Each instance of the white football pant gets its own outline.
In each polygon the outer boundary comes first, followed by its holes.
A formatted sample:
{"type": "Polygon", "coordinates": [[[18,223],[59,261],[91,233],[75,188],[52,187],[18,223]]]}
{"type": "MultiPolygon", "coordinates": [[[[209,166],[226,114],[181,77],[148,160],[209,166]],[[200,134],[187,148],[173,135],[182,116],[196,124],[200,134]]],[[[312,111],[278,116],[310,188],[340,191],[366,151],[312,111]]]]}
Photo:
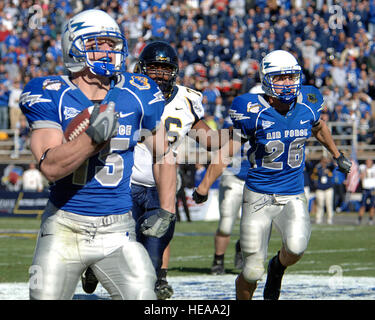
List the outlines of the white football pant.
{"type": "Polygon", "coordinates": [[[219,204],[220,218],[218,226],[218,232],[224,235],[231,235],[234,224],[239,214],[239,210],[241,209],[243,193],[244,181],[233,175],[226,174],[221,177],[219,189],[219,204]]]}
{"type": "Polygon", "coordinates": [[[270,195],[262,194],[250,191],[245,185],[243,195],[243,201],[240,231],[240,241],[244,259],[243,275],[246,280],[251,282],[260,280],[263,275],[265,270],[264,265],[267,258],[268,245],[271,234],[273,222],[281,235],[283,244],[288,253],[301,256],[306,249],[308,244],[311,232],[311,227],[306,198],[304,193],[297,195],[270,195]]]}
{"type": "Polygon", "coordinates": [[[155,299],[154,286],[156,279],[155,272],[148,254],[144,247],[135,240],[135,222],[130,212],[122,215],[98,216],[86,216],[75,214],[58,209],[49,202],[43,215],[41,227],[39,233],[33,261],[30,271],[30,299],[72,299],[81,275],[90,265],[98,280],[109,293],[113,299],[155,299]]]}

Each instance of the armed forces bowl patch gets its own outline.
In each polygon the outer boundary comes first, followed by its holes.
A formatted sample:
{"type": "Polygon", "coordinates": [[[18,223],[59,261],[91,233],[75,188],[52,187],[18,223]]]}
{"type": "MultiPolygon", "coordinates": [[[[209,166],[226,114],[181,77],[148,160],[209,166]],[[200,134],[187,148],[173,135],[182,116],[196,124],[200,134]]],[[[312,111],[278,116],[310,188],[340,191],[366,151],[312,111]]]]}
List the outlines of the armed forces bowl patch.
{"type": "Polygon", "coordinates": [[[150,83],[148,83],[148,79],[146,77],[138,76],[132,76],[130,81],[129,81],[131,85],[135,86],[136,87],[140,90],[147,90],[151,88],[150,83]]]}
{"type": "Polygon", "coordinates": [[[57,91],[61,88],[63,83],[59,80],[46,79],[43,83],[43,90],[53,90],[57,91]]]}
{"type": "Polygon", "coordinates": [[[253,102],[249,102],[247,105],[247,112],[256,113],[258,113],[260,109],[260,105],[257,103],[254,104],[253,102]]]}

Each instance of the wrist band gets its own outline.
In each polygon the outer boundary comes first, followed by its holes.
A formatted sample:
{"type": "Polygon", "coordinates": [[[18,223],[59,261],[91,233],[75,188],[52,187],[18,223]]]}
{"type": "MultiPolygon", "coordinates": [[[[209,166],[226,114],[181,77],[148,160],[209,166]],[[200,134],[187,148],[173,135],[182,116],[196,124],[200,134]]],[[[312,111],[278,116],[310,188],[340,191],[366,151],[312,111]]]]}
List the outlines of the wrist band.
{"type": "Polygon", "coordinates": [[[45,160],[47,154],[50,149],[49,147],[42,155],[40,159],[38,165],[39,170],[41,167],[42,162],[45,160]]]}

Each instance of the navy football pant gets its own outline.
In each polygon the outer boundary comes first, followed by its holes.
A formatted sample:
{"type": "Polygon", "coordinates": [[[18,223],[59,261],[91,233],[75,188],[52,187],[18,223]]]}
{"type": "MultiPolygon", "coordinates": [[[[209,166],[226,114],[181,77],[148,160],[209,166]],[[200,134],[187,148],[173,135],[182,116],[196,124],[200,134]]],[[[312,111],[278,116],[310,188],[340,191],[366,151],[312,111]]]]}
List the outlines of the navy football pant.
{"type": "Polygon", "coordinates": [[[175,221],[172,222],[168,230],[164,236],[160,238],[145,236],[139,231],[140,226],[145,219],[158,212],[154,209],[160,209],[160,204],[157,189],[156,187],[147,187],[135,184],[131,184],[132,194],[132,199],[133,203],[132,214],[136,222],[136,240],[143,244],[149,254],[157,275],[160,270],[162,263],[163,252],[171,240],[173,236],[175,225],[175,221]]]}

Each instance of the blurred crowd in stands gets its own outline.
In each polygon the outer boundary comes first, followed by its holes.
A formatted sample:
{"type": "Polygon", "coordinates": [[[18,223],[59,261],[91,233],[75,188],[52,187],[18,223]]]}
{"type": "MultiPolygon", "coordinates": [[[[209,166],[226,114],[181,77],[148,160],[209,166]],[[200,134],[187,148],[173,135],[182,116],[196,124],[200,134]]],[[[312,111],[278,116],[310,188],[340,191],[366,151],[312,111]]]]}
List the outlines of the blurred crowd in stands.
{"type": "MultiPolygon", "coordinates": [[[[214,127],[220,127],[235,96],[247,92],[259,84],[258,70],[260,61],[265,54],[276,49],[283,49],[293,52],[303,68],[304,83],[320,88],[326,102],[324,117],[329,121],[341,121],[358,124],[358,139],[360,143],[375,144],[375,116],[374,112],[375,88],[375,0],[345,1],[322,0],[318,1],[298,0],[142,0],[35,0],[0,0],[0,129],[19,128],[23,120],[17,104],[22,87],[32,78],[54,74],[64,74],[60,41],[62,24],[71,16],[82,10],[96,8],[104,10],[117,20],[128,40],[129,53],[127,67],[131,71],[140,52],[149,41],[162,39],[172,44],[177,50],[180,60],[180,83],[203,92],[207,122],[214,127]]],[[[337,127],[335,134],[350,134],[351,127],[337,127]]]]}

